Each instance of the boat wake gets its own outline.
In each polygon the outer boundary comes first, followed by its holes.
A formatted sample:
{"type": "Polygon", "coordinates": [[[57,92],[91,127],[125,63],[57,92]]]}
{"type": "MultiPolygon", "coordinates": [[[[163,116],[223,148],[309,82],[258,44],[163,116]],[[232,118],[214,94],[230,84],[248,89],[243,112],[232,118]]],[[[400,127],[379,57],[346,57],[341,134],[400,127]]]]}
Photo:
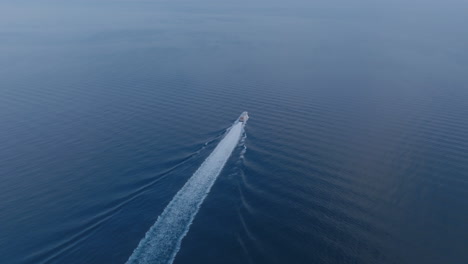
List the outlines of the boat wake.
{"type": "Polygon", "coordinates": [[[244,125],[246,120],[241,120],[235,122],[220,142],[213,151],[193,175],[178,192],[164,210],[155,223],[146,234],[132,254],[126,264],[168,263],[172,263],[180,247],[182,240],[187,233],[201,205],[240,139],[242,134],[244,125]]]}

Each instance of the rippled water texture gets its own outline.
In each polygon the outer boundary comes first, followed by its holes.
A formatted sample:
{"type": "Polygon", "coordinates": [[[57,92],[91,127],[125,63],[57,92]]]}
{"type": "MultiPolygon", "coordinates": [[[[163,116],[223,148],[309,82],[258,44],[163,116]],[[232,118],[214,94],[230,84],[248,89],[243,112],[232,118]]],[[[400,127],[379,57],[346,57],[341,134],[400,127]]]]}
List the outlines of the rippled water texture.
{"type": "Polygon", "coordinates": [[[260,1],[119,1],[1,1],[0,7],[0,263],[88,263],[125,263],[170,202],[220,142],[226,130],[244,109],[251,115],[241,145],[237,145],[194,218],[173,263],[468,263],[468,51],[467,2],[455,0],[338,1],[260,1]]]}

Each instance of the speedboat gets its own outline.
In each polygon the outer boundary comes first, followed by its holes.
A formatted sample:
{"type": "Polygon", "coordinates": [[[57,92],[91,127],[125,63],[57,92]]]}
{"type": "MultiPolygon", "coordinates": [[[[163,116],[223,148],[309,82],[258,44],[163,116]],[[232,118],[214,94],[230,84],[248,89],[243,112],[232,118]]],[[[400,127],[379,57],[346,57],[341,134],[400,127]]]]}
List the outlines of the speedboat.
{"type": "Polygon", "coordinates": [[[238,121],[241,122],[245,123],[248,119],[249,118],[248,113],[247,111],[244,111],[239,118],[238,121]]]}

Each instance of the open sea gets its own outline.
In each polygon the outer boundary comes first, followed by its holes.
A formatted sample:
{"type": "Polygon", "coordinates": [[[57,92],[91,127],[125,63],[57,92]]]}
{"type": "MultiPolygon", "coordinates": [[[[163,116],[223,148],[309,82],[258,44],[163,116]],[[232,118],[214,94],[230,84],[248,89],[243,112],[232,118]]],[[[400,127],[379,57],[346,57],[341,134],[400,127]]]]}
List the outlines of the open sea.
{"type": "Polygon", "coordinates": [[[169,0],[82,0],[61,1],[57,0],[0,1],[0,264],[33,264],[176,263],[232,264],[315,263],[395,263],[468,264],[468,2],[460,0],[352,0],[268,0],[169,0]],[[204,173],[194,174],[210,155],[227,160],[219,174],[213,170],[212,185],[195,182],[196,194],[182,191],[185,183],[204,173]],[[150,262],[139,257],[165,253],[151,241],[164,232],[172,236],[162,242],[175,242],[176,233],[185,233],[173,260],[150,262]],[[187,220],[182,229],[162,223],[166,207],[187,220]],[[251,116],[243,130],[232,124],[244,110],[251,116]],[[232,155],[212,152],[221,141],[233,148],[232,155]],[[136,250],[147,240],[145,251],[136,250]]]}

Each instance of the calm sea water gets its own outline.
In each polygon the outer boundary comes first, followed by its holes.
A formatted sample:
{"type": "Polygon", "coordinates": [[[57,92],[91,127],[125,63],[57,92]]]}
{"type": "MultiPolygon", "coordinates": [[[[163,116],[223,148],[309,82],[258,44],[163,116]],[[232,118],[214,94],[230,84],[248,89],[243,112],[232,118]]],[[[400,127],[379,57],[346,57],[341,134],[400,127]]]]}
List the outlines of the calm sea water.
{"type": "Polygon", "coordinates": [[[219,142],[224,132],[244,109],[250,112],[245,141],[236,148],[202,205],[176,257],[177,263],[468,263],[468,30],[466,26],[467,2],[454,0],[367,1],[262,1],[124,1],[102,0],[98,1],[3,1],[0,5],[0,263],[125,263],[158,216],[219,142]]]}

